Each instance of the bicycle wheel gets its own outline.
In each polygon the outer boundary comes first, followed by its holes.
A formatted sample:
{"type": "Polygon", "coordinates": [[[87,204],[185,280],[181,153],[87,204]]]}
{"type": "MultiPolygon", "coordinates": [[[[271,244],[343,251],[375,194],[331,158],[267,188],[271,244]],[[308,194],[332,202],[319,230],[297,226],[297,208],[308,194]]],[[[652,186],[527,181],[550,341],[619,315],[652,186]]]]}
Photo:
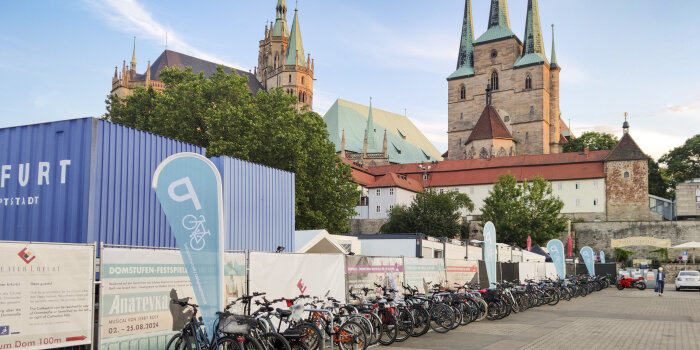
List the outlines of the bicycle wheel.
{"type": "Polygon", "coordinates": [[[453,326],[455,318],[453,310],[448,305],[442,304],[437,304],[430,308],[431,323],[430,325],[433,330],[438,333],[445,333],[449,331],[453,326]]]}
{"type": "Polygon", "coordinates": [[[258,340],[263,346],[267,350],[291,350],[291,347],[288,341],[280,334],[272,332],[268,332],[260,335],[258,340]]]}
{"type": "Polygon", "coordinates": [[[471,305],[466,302],[460,302],[457,307],[462,315],[462,319],[460,323],[463,326],[469,324],[472,320],[474,316],[473,315],[473,310],[471,305]]]}
{"type": "Polygon", "coordinates": [[[183,339],[183,334],[179,332],[174,335],[173,335],[169,341],[166,346],[166,350],[183,350],[187,349],[187,350],[191,349],[191,344],[183,339]]]}
{"type": "Polygon", "coordinates": [[[333,336],[333,342],[337,344],[341,350],[365,350],[368,345],[367,338],[362,326],[354,321],[347,321],[341,325],[333,336]]]}
{"type": "Polygon", "coordinates": [[[234,337],[232,336],[226,336],[219,339],[216,344],[215,349],[220,350],[265,350],[263,346],[254,338],[248,335],[238,335],[234,337]]]}
{"type": "Polygon", "coordinates": [[[378,343],[380,337],[382,332],[383,326],[381,319],[377,314],[373,313],[369,313],[364,317],[368,317],[372,325],[372,331],[368,338],[369,345],[373,345],[378,343]]]}
{"type": "Polygon", "coordinates": [[[414,328],[412,334],[413,337],[421,336],[428,332],[430,328],[430,316],[427,310],[421,307],[415,307],[411,309],[414,319],[414,328]]]}
{"type": "Polygon", "coordinates": [[[298,342],[294,342],[290,343],[291,349],[294,350],[310,350],[308,346],[302,341],[298,342]]]}
{"type": "Polygon", "coordinates": [[[454,316],[454,321],[452,327],[451,326],[450,330],[456,329],[461,323],[463,318],[463,314],[461,312],[458,308],[454,306],[450,306],[451,310],[452,309],[454,316]]]}
{"type": "Polygon", "coordinates": [[[297,324],[290,329],[301,333],[303,341],[310,350],[322,350],[323,346],[323,336],[321,331],[316,325],[309,322],[303,322],[297,324]]]}
{"type": "Polygon", "coordinates": [[[405,308],[399,308],[396,318],[397,326],[398,330],[396,340],[398,342],[402,342],[411,337],[413,330],[415,321],[411,313],[405,308]]]}
{"type": "Polygon", "coordinates": [[[356,322],[362,326],[368,338],[369,345],[372,345],[371,340],[373,336],[374,327],[373,326],[371,320],[364,315],[355,314],[357,315],[350,315],[348,319],[353,321],[356,322]]]}
{"type": "Polygon", "coordinates": [[[477,303],[478,307],[478,316],[476,320],[476,322],[481,321],[487,317],[488,311],[488,305],[486,301],[484,299],[478,298],[479,299],[475,299],[479,302],[477,303]]]}
{"type": "Polygon", "coordinates": [[[489,320],[494,320],[498,319],[498,316],[500,312],[500,308],[498,304],[494,301],[491,301],[487,303],[488,307],[487,311],[488,310],[486,318],[489,320]]]}
{"type": "Polygon", "coordinates": [[[380,311],[380,316],[382,323],[382,332],[378,341],[381,344],[386,346],[390,345],[395,342],[396,338],[398,335],[398,329],[396,319],[392,313],[385,309],[380,311]]]}

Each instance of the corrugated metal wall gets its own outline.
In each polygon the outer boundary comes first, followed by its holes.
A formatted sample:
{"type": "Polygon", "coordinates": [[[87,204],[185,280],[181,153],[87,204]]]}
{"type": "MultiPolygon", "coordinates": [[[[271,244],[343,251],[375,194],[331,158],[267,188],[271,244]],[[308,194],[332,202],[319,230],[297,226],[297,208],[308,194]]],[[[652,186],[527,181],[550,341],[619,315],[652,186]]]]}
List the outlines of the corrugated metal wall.
{"type": "Polygon", "coordinates": [[[94,173],[90,187],[90,208],[88,242],[96,241],[112,244],[160,247],[175,247],[175,242],[168,223],[155,194],[151,187],[153,173],[159,164],[170,155],[182,152],[191,152],[205,155],[205,150],[200,147],[101,120],[96,120],[96,139],[91,172],[94,173]]]}
{"type": "Polygon", "coordinates": [[[57,122],[0,129],[0,240],[35,241],[77,243],[85,243],[87,238],[88,191],[93,119],[78,119],[57,122]]]}
{"type": "Polygon", "coordinates": [[[228,157],[212,157],[212,161],[220,171],[222,176],[224,205],[225,228],[227,233],[225,249],[234,250],[248,249],[262,251],[275,251],[278,246],[284,246],[288,252],[294,251],[293,242],[295,222],[294,174],[280,170],[228,157]]]}

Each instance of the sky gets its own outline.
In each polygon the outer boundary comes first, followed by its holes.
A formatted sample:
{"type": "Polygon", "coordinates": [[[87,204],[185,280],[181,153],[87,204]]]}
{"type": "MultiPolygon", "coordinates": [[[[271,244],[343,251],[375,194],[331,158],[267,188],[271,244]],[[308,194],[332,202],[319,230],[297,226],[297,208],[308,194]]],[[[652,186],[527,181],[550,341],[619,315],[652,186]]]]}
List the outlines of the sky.
{"type": "MultiPolygon", "coordinates": [[[[0,128],[65,119],[103,115],[115,67],[130,61],[135,35],[137,68],[140,73],[164,51],[167,33],[169,49],[250,71],[257,63],[259,42],[263,37],[265,24],[274,19],[276,0],[181,1],[177,0],[129,0],[23,1],[0,1],[0,128]]],[[[578,136],[589,129],[621,135],[624,111],[629,113],[630,133],[645,152],[657,158],[700,131],[700,37],[700,22],[696,17],[700,10],[700,1],[539,0],[539,7],[547,56],[551,54],[551,23],[555,24],[557,60],[562,69],[560,77],[560,104],[563,118],[578,136]]],[[[305,52],[315,59],[314,110],[323,115],[338,97],[367,105],[371,95],[374,107],[409,116],[441,152],[447,150],[447,76],[455,70],[465,0],[420,1],[416,0],[353,1],[303,0],[297,3],[305,52]]],[[[512,30],[522,39],[524,32],[527,0],[510,0],[509,9],[512,30]]],[[[485,32],[489,13],[489,0],[472,0],[475,37],[485,32]]],[[[288,20],[290,27],[296,2],[288,1],[288,20]]]]}

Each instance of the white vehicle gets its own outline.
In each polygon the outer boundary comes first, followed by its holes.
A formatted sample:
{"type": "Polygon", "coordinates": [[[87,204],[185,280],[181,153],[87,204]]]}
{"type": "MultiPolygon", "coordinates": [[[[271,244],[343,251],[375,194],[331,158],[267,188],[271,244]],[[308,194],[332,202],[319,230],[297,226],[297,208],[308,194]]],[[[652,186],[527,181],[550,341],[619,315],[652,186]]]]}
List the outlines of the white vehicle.
{"type": "Polygon", "coordinates": [[[683,288],[691,288],[700,289],[700,272],[696,271],[680,271],[675,281],[675,286],[677,291],[683,288]]]}

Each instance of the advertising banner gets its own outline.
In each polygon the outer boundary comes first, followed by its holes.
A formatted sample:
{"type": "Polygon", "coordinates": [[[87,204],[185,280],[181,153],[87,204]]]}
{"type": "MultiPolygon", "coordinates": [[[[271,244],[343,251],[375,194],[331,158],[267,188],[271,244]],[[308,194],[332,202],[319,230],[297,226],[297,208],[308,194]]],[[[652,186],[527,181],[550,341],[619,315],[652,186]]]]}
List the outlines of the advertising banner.
{"type": "Polygon", "coordinates": [[[600,255],[599,253],[600,258],[600,262],[602,263],[606,263],[605,256],[605,255],[604,251],[600,251],[600,255]]]}
{"type": "Polygon", "coordinates": [[[566,274],[565,260],[564,251],[564,247],[563,242],[557,239],[553,239],[548,242],[546,247],[549,254],[556,269],[559,279],[562,280],[565,278],[566,274]]]}
{"type": "Polygon", "coordinates": [[[184,152],[173,155],[165,159],[157,168],[153,177],[153,187],[169,222],[182,256],[207,329],[212,330],[216,317],[215,312],[223,310],[224,291],[223,272],[223,246],[224,248],[222,185],[220,174],[214,164],[202,155],[184,152]]]}
{"type": "Polygon", "coordinates": [[[495,287],[495,283],[497,282],[496,278],[496,233],[495,226],[490,221],[485,224],[483,232],[484,238],[484,244],[483,251],[484,259],[486,266],[487,274],[490,287],[495,287]]]}
{"type": "Polygon", "coordinates": [[[533,279],[537,278],[537,266],[535,266],[539,263],[533,262],[524,262],[519,264],[519,279],[524,282],[527,279],[533,279]]]}
{"type": "Polygon", "coordinates": [[[594,276],[595,274],[594,258],[593,251],[590,247],[586,246],[582,248],[581,247],[580,253],[588,272],[590,276],[594,276]]]}
{"type": "Polygon", "coordinates": [[[353,288],[355,293],[359,295],[361,288],[366,287],[374,291],[367,295],[381,295],[381,289],[375,286],[375,283],[379,285],[398,290],[401,295],[403,291],[402,284],[404,281],[404,267],[402,258],[388,257],[347,256],[346,256],[345,257],[345,268],[348,288],[353,288]]]}
{"type": "MultiPolygon", "coordinates": [[[[420,293],[425,293],[429,291],[431,286],[435,284],[439,284],[443,285],[446,279],[445,274],[445,267],[443,259],[405,257],[404,260],[405,283],[413,287],[417,287],[420,293]]],[[[397,289],[402,290],[402,288],[397,289]]]]}
{"type": "MultiPolygon", "coordinates": [[[[151,344],[147,349],[162,349],[175,331],[179,331],[190,318],[193,310],[171,303],[172,299],[181,299],[189,297],[191,303],[198,303],[185,265],[179,251],[172,249],[107,247],[102,250],[101,265],[100,322],[100,348],[121,348],[121,345],[135,342],[151,344]]],[[[246,292],[245,264],[245,253],[227,253],[224,267],[227,299],[235,299],[246,292]]]]}
{"type": "Polygon", "coordinates": [[[95,245],[73,245],[0,242],[0,349],[46,349],[91,344],[92,338],[94,267],[95,245]]]}
{"type": "Polygon", "coordinates": [[[345,301],[344,259],[342,254],[299,254],[251,252],[249,256],[250,260],[249,265],[250,270],[249,281],[250,285],[249,292],[265,292],[268,299],[272,299],[284,297],[293,298],[301,294],[313,296],[324,297],[326,294],[341,301],[345,301]]]}
{"type": "Polygon", "coordinates": [[[458,284],[463,285],[466,283],[478,283],[479,276],[478,275],[478,261],[467,261],[459,259],[447,259],[445,268],[446,272],[446,278],[448,285],[458,284]]]}

